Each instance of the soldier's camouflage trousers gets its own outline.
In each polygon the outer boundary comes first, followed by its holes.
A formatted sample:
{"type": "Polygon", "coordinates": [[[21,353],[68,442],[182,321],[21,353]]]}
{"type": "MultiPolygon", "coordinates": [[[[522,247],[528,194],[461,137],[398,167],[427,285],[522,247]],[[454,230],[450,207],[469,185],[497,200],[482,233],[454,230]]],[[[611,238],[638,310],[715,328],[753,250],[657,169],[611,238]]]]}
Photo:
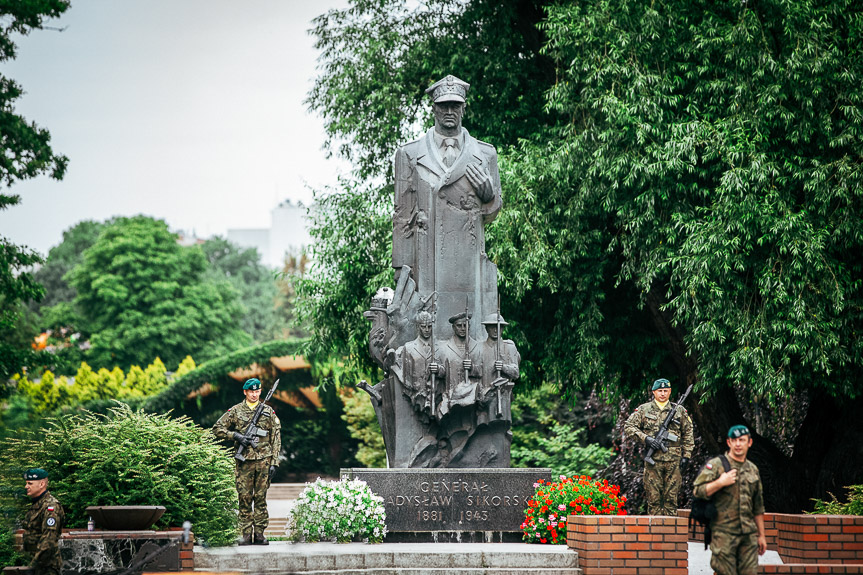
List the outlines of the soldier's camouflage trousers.
{"type": "Polygon", "coordinates": [[[713,531],[710,547],[712,553],[710,565],[718,575],[756,575],[758,568],[758,554],[757,533],[753,533],[741,535],[733,535],[720,531],[713,531]]]}
{"type": "Polygon", "coordinates": [[[25,544],[25,550],[35,556],[30,566],[34,575],[60,575],[62,567],[62,561],[57,540],[46,538],[31,547],[25,544]]]}
{"type": "Polygon", "coordinates": [[[257,534],[263,535],[264,531],[268,525],[269,519],[266,500],[266,495],[269,484],[268,479],[269,466],[268,459],[237,461],[236,472],[236,485],[239,502],[239,529],[242,536],[257,534]]]}
{"type": "Polygon", "coordinates": [[[677,516],[677,512],[679,492],[682,480],[678,460],[658,461],[653,465],[645,464],[643,482],[649,515],[677,516]]]}

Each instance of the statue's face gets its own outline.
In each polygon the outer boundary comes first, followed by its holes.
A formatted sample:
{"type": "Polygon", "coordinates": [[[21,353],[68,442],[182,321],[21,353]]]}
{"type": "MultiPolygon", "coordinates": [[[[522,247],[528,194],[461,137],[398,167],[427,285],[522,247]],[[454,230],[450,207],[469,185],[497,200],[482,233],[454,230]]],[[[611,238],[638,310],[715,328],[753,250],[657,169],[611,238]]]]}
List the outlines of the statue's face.
{"type": "Polygon", "coordinates": [[[428,340],[431,336],[432,330],[432,322],[419,322],[417,325],[419,335],[424,339],[428,340]]]}
{"type": "Polygon", "coordinates": [[[454,102],[449,102],[433,103],[433,111],[435,118],[435,123],[436,127],[441,127],[450,130],[460,127],[465,108],[464,102],[454,102]]]}
{"type": "Polygon", "coordinates": [[[467,336],[468,323],[466,319],[460,319],[453,324],[453,328],[454,332],[458,337],[463,338],[467,336]]]}
{"type": "Polygon", "coordinates": [[[485,327],[489,338],[495,341],[498,337],[498,332],[497,325],[493,324],[486,324],[485,327]]]}

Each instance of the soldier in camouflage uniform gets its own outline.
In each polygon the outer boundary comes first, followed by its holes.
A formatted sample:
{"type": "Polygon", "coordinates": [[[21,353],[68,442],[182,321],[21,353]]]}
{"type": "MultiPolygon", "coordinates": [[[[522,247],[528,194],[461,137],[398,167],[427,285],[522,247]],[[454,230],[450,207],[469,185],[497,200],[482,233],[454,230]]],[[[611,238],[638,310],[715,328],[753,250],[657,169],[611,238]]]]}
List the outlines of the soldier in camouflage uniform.
{"type": "Polygon", "coordinates": [[[625,422],[624,433],[629,438],[635,437],[647,447],[652,447],[656,450],[653,456],[655,464],[645,463],[643,480],[649,515],[677,516],[679,490],[682,482],[681,471],[688,465],[694,445],[694,436],[691,418],[683,406],[677,406],[676,415],[669,428],[669,432],[677,436],[678,440],[666,442],[667,451],[663,451],[656,435],[669,413],[671,406],[670,402],[671,386],[667,379],[657,379],[651,387],[655,399],[641,405],[625,422]]]}
{"type": "Polygon", "coordinates": [[[718,514],[710,523],[712,531],[711,550],[711,566],[718,575],[755,575],[758,570],[758,554],[764,554],[767,548],[764,524],[763,490],[758,469],[746,456],[753,442],[749,431],[744,425],[736,425],[729,430],[727,442],[729,450],[726,456],[731,468],[726,473],[721,460],[718,456],[707,462],[694,482],[694,496],[701,499],[712,499],[718,514]]]}
{"type": "Polygon", "coordinates": [[[58,501],[47,489],[47,473],[41,468],[28,469],[24,474],[26,494],[31,498],[32,503],[23,520],[23,540],[24,550],[34,556],[29,567],[34,570],[36,575],[59,575],[62,565],[59,547],[59,540],[65,517],[62,507],[58,501]]]}
{"type": "Polygon", "coordinates": [[[257,426],[267,432],[267,436],[259,438],[258,446],[253,446],[243,435],[248,427],[260,399],[261,389],[261,382],[254,377],[244,383],[243,389],[246,400],[232,407],[218,420],[213,429],[215,435],[222,440],[234,440],[235,450],[241,444],[245,446],[243,454],[245,461],[236,460],[236,484],[239,502],[239,529],[242,536],[239,545],[268,545],[264,532],[269,522],[266,499],[266,495],[270,480],[275,472],[281,447],[280,422],[273,409],[265,404],[257,426]]]}

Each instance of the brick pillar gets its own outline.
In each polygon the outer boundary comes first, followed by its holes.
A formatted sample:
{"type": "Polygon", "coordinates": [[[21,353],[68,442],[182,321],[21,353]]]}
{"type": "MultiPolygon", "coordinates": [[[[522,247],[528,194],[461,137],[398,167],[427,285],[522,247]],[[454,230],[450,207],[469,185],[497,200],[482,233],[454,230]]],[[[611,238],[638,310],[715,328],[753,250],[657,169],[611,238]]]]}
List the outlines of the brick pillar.
{"type": "Polygon", "coordinates": [[[687,522],[681,517],[642,516],[592,516],[570,515],[567,519],[567,545],[579,553],[579,566],[585,575],[688,575],[687,522]]]}

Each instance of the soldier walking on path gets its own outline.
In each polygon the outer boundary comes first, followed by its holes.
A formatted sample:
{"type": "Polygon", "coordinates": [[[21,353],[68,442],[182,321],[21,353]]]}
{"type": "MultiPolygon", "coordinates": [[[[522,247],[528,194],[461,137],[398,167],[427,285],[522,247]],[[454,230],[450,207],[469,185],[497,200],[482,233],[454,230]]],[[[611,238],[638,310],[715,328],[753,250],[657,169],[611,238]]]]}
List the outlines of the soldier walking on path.
{"type": "Polygon", "coordinates": [[[234,440],[236,449],[243,445],[243,460],[236,460],[236,484],[239,502],[239,528],[242,538],[239,545],[269,545],[264,533],[269,521],[266,499],[267,489],[275,471],[281,446],[280,421],[271,407],[264,404],[257,426],[267,433],[255,443],[244,435],[260,402],[261,382],[254,377],[244,382],[243,391],[246,399],[228,410],[215,424],[213,430],[217,437],[224,440],[234,440]]]}
{"type": "Polygon", "coordinates": [[[694,496],[701,499],[712,499],[718,515],[711,521],[712,538],[710,546],[712,554],[710,565],[718,575],[756,575],[758,567],[758,555],[763,555],[767,548],[764,523],[763,489],[758,469],[746,456],[753,442],[749,431],[744,425],[735,425],[729,429],[727,441],[729,451],[724,457],[729,465],[727,472],[721,457],[715,457],[705,464],[694,483],[694,496]]]}
{"type": "Polygon", "coordinates": [[[627,438],[637,437],[646,447],[654,449],[654,464],[645,461],[643,480],[649,515],[677,516],[678,497],[682,480],[680,471],[688,465],[694,446],[693,422],[682,404],[675,407],[676,412],[668,431],[677,439],[664,444],[657,437],[660,428],[668,416],[673,405],[670,401],[671,387],[669,380],[662,378],[654,381],[651,390],[655,399],[639,406],[625,422],[624,431],[627,438]]]}
{"type": "Polygon", "coordinates": [[[59,547],[59,540],[65,517],[63,509],[58,501],[47,489],[48,483],[47,474],[43,469],[33,468],[24,472],[25,490],[32,503],[25,516],[22,527],[24,531],[23,538],[24,550],[34,556],[29,567],[34,570],[36,575],[59,575],[62,565],[59,547]]]}

